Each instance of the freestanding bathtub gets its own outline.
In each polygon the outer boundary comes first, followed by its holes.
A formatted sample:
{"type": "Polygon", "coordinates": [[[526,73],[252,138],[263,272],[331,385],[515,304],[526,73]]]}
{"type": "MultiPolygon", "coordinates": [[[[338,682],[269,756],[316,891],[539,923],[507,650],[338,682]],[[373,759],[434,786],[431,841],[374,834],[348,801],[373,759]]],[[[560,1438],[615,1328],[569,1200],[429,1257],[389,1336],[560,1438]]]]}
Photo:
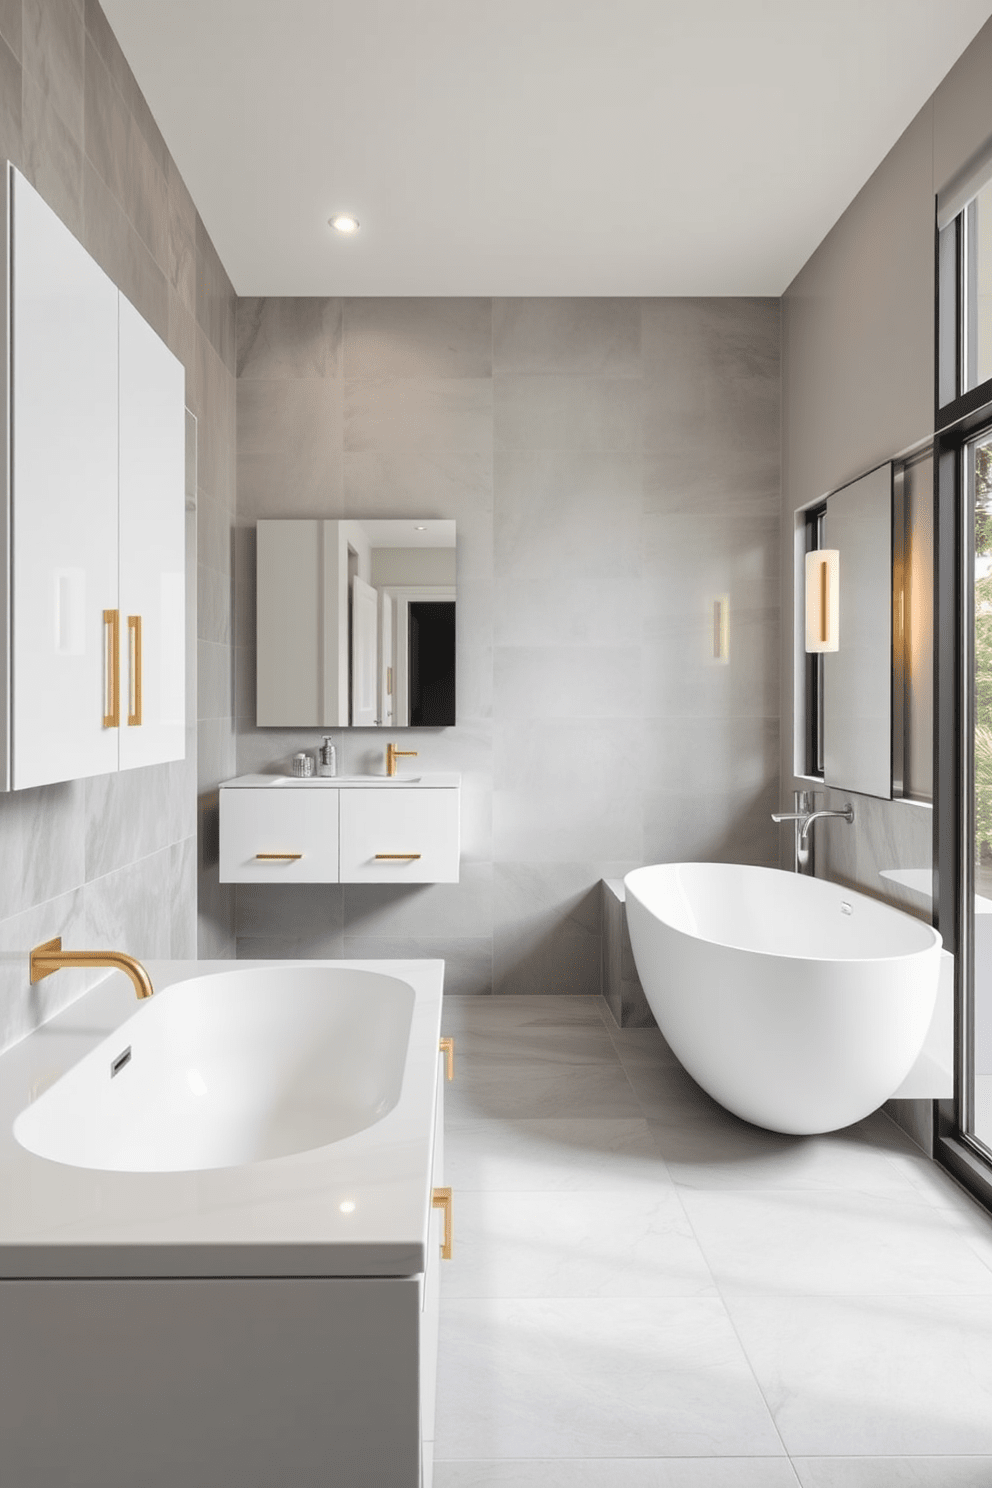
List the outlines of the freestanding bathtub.
{"type": "Polygon", "coordinates": [[[785,1133],[804,1134],[834,1130],[862,1119],[895,1093],[923,1047],[936,1000],[941,940],[936,930],[898,910],[830,882],[779,870],[738,865],[683,863],[642,867],[625,876],[628,924],[635,961],[646,996],[661,1031],[688,1072],[720,1105],[753,1124],[785,1133]]]}

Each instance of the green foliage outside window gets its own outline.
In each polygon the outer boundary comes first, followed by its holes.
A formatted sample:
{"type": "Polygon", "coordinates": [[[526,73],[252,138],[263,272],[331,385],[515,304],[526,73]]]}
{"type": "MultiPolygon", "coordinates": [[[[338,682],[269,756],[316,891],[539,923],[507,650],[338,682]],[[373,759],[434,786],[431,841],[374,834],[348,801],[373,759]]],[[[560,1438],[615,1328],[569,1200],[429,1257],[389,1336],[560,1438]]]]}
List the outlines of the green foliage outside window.
{"type": "MultiPolygon", "coordinates": [[[[976,861],[992,858],[992,572],[975,582],[974,594],[975,616],[975,727],[974,740],[976,861]]],[[[992,556],[992,442],[976,448],[974,543],[976,558],[992,556]]]]}

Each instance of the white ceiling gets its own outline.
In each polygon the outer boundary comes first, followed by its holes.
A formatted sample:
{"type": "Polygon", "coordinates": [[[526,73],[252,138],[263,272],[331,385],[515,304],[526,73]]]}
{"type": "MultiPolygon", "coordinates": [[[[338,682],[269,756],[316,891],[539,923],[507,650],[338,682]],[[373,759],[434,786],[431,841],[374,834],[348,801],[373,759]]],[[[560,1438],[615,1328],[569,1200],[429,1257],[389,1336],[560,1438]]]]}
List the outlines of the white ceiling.
{"type": "Polygon", "coordinates": [[[780,295],[986,19],[992,0],[165,0],[101,0],[239,295],[780,295]],[[360,234],[345,240],[326,226],[329,215],[345,208],[360,217],[360,234]]]}

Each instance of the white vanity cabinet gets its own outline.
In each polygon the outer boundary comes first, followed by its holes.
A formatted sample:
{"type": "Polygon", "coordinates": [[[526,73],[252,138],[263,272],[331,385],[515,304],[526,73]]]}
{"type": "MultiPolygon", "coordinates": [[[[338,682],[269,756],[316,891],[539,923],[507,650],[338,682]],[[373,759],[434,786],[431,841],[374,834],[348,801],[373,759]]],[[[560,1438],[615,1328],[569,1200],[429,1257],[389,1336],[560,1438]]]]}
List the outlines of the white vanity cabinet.
{"type": "Polygon", "coordinates": [[[338,795],[336,791],[260,787],[222,788],[219,793],[220,875],[221,882],[271,883],[312,882],[339,882],[338,795]]]}
{"type": "Polygon", "coordinates": [[[460,778],[456,775],[421,776],[417,783],[362,777],[305,780],[275,776],[243,776],[220,787],[220,882],[454,883],[459,879],[460,845],[460,778]]]}
{"type": "Polygon", "coordinates": [[[340,876],[342,882],[399,883],[458,882],[459,870],[459,790],[441,789],[385,786],[340,789],[340,876]]]}
{"type": "Polygon", "coordinates": [[[8,165],[9,241],[8,261],[9,363],[6,369],[11,453],[6,501],[4,575],[7,598],[3,619],[7,706],[0,775],[2,789],[19,789],[183,757],[185,745],[185,499],[184,495],[185,381],[183,367],[28,182],[8,165]]]}

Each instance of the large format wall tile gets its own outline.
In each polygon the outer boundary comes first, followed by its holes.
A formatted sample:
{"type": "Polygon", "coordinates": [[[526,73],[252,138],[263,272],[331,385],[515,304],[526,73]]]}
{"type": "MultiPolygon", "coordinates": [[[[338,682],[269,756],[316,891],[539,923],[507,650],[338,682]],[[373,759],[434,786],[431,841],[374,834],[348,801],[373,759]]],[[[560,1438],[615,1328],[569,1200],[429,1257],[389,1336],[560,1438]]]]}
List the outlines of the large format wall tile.
{"type": "Polygon", "coordinates": [[[641,373],[641,302],[635,298],[602,299],[536,298],[498,299],[494,304],[492,335],[494,370],[499,374],[548,374],[609,377],[638,377],[641,373]]]}
{"type": "Polygon", "coordinates": [[[249,379],[238,383],[238,515],[241,522],[264,517],[318,517],[331,515],[341,489],[341,426],[342,408],[340,383],[333,380],[253,381],[249,379]]]}
{"type": "Polygon", "coordinates": [[[32,76],[60,116],[72,136],[80,141],[83,137],[84,115],[84,61],[85,33],[82,11],[77,5],[48,3],[44,0],[24,0],[21,43],[21,63],[26,72],[32,76]]]}
{"type": "Polygon", "coordinates": [[[626,646],[640,642],[640,578],[642,570],[642,491],[640,461],[636,456],[612,453],[581,454],[541,450],[498,454],[494,463],[496,498],[494,518],[494,641],[497,646],[607,645],[626,646]]]}
{"type": "Polygon", "coordinates": [[[271,298],[245,297],[237,301],[237,374],[239,378],[270,380],[289,379],[317,379],[341,376],[342,300],[335,298],[271,298]]]}
{"type": "Polygon", "coordinates": [[[539,376],[497,375],[494,384],[494,441],[498,450],[640,451],[642,444],[642,385],[639,379],[549,375],[539,376]]]}
{"type": "MultiPolygon", "coordinates": [[[[292,752],[316,747],[317,730],[259,729],[254,725],[254,522],[263,515],[451,517],[458,525],[458,727],[408,733],[418,770],[454,769],[462,773],[462,884],[421,891],[345,886],[339,954],[441,954],[448,963],[448,984],[467,991],[597,993],[601,980],[598,880],[659,857],[699,855],[767,863],[779,846],[768,816],[777,803],[779,392],[777,301],[426,299],[249,300],[239,306],[238,533],[235,549],[238,771],[286,769],[292,752]],[[729,597],[730,653],[725,665],[713,660],[713,600],[729,597]]],[[[267,945],[326,955],[338,932],[300,923],[246,930],[247,891],[239,890],[239,954],[267,945]]],[[[367,730],[336,732],[341,771],[381,771],[384,738],[367,730]]],[[[203,747],[224,752],[211,731],[203,747]]]]}
{"type": "Polygon", "coordinates": [[[442,378],[488,379],[492,372],[492,301],[486,298],[450,298],[439,299],[423,298],[354,298],[344,301],[344,376],[358,380],[411,379],[426,383],[442,378]]]}
{"type": "Polygon", "coordinates": [[[345,385],[344,428],[344,448],[349,451],[388,450],[487,452],[492,446],[492,381],[486,378],[431,378],[348,380],[345,385]]]}

